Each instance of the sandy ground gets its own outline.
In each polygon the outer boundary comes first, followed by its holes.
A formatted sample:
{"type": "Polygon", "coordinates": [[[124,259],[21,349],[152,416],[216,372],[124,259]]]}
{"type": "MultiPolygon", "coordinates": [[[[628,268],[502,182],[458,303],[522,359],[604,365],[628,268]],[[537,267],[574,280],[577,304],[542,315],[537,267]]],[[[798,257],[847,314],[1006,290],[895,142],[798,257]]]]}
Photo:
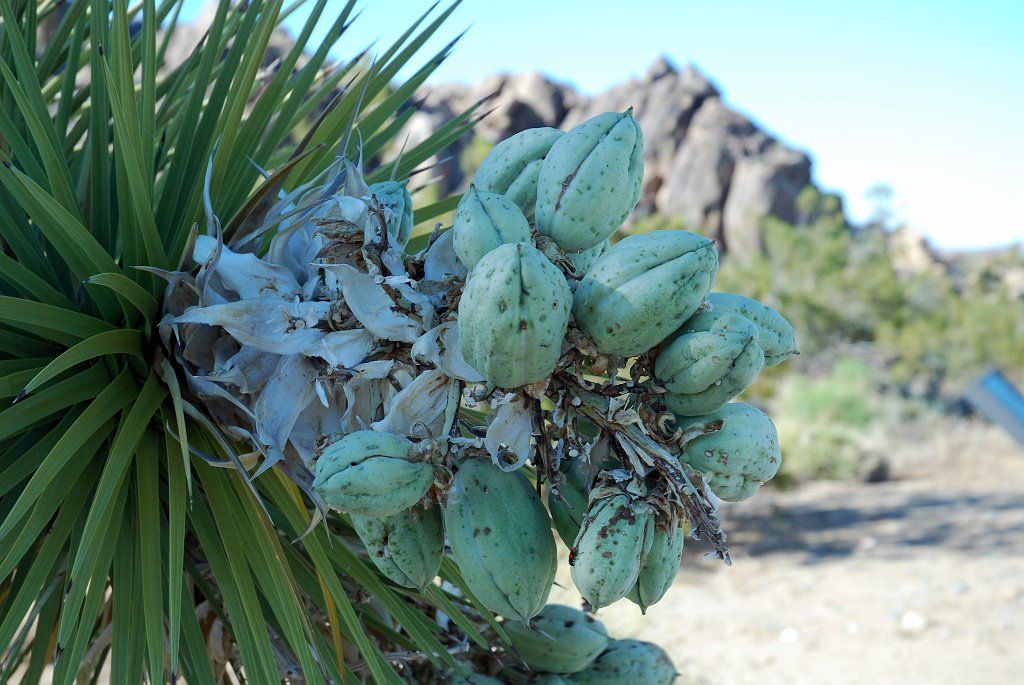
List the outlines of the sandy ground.
{"type": "MultiPolygon", "coordinates": [[[[598,612],[614,636],[648,639],[668,649],[682,674],[681,683],[736,685],[950,684],[955,685],[1024,683],[1024,451],[1006,440],[988,435],[984,441],[966,440],[968,447],[997,445],[998,449],[933,452],[923,451],[897,471],[898,479],[878,484],[816,483],[788,492],[766,490],[746,502],[722,505],[734,565],[702,559],[705,549],[688,544],[680,577],[665,599],[642,616],[636,606],[624,601],[598,612]]],[[[576,592],[560,591],[553,601],[576,604],[576,592]]]]}

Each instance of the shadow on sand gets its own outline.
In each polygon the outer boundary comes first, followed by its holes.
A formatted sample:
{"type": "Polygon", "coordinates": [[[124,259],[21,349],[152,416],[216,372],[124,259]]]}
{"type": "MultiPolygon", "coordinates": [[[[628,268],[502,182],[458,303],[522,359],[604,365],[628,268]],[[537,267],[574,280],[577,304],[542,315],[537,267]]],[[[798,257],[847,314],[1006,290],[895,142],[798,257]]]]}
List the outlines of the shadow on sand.
{"type": "MultiPolygon", "coordinates": [[[[808,564],[821,563],[860,554],[895,560],[926,554],[930,547],[974,555],[1024,556],[1024,490],[960,493],[948,495],[910,490],[897,481],[871,486],[857,484],[845,487],[833,484],[810,491],[762,493],[747,502],[722,505],[724,524],[733,552],[753,557],[781,554],[797,554],[808,564]]],[[[699,555],[705,551],[703,543],[688,544],[688,552],[699,555]]]]}

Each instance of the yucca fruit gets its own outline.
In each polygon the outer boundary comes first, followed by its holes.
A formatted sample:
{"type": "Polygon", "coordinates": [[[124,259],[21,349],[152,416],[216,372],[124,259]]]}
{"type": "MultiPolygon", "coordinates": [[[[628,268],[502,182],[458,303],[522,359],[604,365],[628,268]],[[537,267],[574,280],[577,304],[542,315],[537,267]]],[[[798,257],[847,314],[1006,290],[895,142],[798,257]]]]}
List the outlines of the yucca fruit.
{"type": "MultiPolygon", "coordinates": [[[[505,156],[487,165],[515,196],[486,195],[515,216],[513,235],[481,205],[453,232],[431,223],[459,205],[458,195],[418,209],[408,176],[475,124],[474,107],[383,166],[390,143],[410,115],[409,96],[453,48],[442,48],[407,85],[391,85],[394,75],[455,9],[457,1],[377,57],[327,67],[327,54],[353,15],[348,2],[315,48],[309,38],[327,3],[317,2],[293,48],[264,69],[268,42],[287,11],[281,1],[220,2],[206,35],[184,64],[166,69],[161,62],[176,23],[177,1],[33,3],[0,0],[0,395],[15,401],[0,413],[0,681],[67,683],[92,680],[107,666],[113,682],[355,682],[516,681],[532,678],[491,611],[529,627],[548,596],[558,562],[542,485],[565,461],[579,473],[571,527],[580,529],[570,562],[586,596],[599,607],[633,592],[645,608],[671,584],[676,547],[648,561],[654,538],[682,530],[709,539],[721,559],[729,556],[699,460],[679,460],[689,442],[730,427],[726,409],[674,431],[651,350],[699,310],[718,264],[712,245],[701,238],[700,284],[670,313],[645,305],[646,316],[620,316],[601,303],[642,276],[650,291],[671,295],[695,270],[617,264],[624,254],[614,246],[588,269],[578,252],[603,242],[635,204],[642,177],[642,135],[630,113],[598,115],[544,149],[530,150],[522,170],[505,156]],[[638,331],[636,344],[612,345],[582,323],[582,314],[613,329],[624,320],[638,331]],[[571,225],[599,206],[610,208],[597,231],[571,225]],[[614,527],[634,542],[614,550],[607,536],[614,527]],[[35,39],[42,21],[52,26],[40,50],[35,39]],[[521,253],[524,269],[505,269],[511,253],[521,253]],[[629,381],[609,370],[631,368],[629,381]]],[[[614,644],[587,649],[579,678],[626,672],[664,681],[675,673],[664,658],[609,661],[614,644]]],[[[785,319],[755,310],[758,329],[786,337],[785,319]]]]}

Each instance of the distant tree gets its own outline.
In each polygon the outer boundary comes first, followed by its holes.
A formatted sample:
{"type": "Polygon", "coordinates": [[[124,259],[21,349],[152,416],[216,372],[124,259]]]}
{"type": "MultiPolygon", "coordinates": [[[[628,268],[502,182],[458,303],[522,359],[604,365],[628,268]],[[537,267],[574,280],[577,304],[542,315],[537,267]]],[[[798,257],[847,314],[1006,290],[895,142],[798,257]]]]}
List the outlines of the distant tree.
{"type": "Polygon", "coordinates": [[[895,190],[887,183],[876,183],[869,188],[865,196],[874,206],[869,225],[887,229],[894,228],[895,212],[893,205],[895,194],[895,190]]]}
{"type": "MultiPolygon", "coordinates": [[[[797,200],[803,224],[795,226],[773,219],[764,220],[765,252],[746,261],[724,259],[716,288],[748,295],[774,306],[789,319],[797,331],[802,354],[793,368],[826,368],[855,350],[886,371],[887,380],[920,393],[955,392],[961,385],[992,364],[1008,370],[1024,370],[1024,300],[1008,291],[999,273],[1015,264],[1011,256],[974,266],[975,272],[959,273],[957,283],[944,271],[929,271],[901,278],[890,259],[885,211],[878,213],[876,221],[854,232],[846,222],[838,201],[810,187],[797,200]]],[[[888,186],[880,186],[877,193],[880,201],[892,196],[888,186]]]]}

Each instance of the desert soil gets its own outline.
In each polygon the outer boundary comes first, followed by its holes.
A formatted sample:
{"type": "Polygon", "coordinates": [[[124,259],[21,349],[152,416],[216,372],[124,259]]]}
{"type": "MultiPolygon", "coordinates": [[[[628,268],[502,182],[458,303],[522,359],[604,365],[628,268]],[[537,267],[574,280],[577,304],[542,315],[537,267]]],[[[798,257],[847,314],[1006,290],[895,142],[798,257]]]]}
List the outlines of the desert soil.
{"type": "MultiPolygon", "coordinates": [[[[998,685],[1024,682],[1024,450],[990,428],[965,436],[935,436],[935,449],[922,449],[898,466],[893,480],[877,484],[814,483],[788,492],[766,489],[747,502],[722,505],[733,565],[702,557],[708,548],[687,544],[682,571],[666,598],[643,615],[625,600],[598,612],[613,635],[656,641],[670,652],[686,684],[785,685],[890,685],[998,685]]],[[[553,601],[578,603],[576,592],[560,591],[553,601]]]]}

